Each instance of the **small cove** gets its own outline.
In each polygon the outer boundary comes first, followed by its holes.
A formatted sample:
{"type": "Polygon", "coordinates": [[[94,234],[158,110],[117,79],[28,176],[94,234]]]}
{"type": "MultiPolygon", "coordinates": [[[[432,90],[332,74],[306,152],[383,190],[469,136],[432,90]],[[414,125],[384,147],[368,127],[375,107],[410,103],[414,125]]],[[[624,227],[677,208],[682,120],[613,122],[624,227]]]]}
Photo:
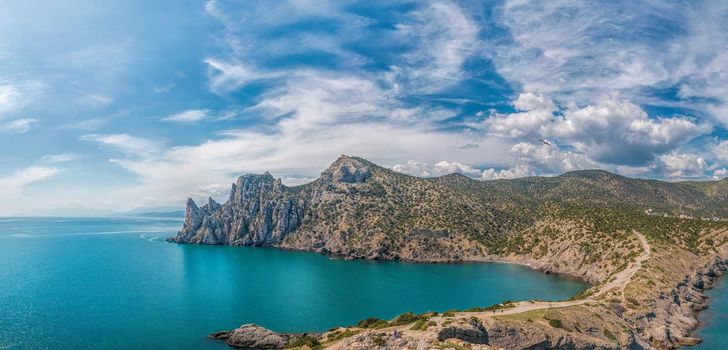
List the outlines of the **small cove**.
{"type": "Polygon", "coordinates": [[[367,317],[390,318],[407,311],[420,312],[486,306],[506,300],[566,300],[585,288],[586,284],[572,278],[543,274],[520,265],[495,263],[429,264],[394,262],[347,261],[311,253],[262,248],[183,245],[167,243],[162,239],[173,234],[181,225],[181,219],[127,218],[55,219],[50,218],[0,219],[0,325],[0,348],[18,349],[165,348],[190,349],[225,349],[224,344],[205,339],[207,333],[253,323],[284,332],[322,331],[334,326],[350,324],[367,317]]]}

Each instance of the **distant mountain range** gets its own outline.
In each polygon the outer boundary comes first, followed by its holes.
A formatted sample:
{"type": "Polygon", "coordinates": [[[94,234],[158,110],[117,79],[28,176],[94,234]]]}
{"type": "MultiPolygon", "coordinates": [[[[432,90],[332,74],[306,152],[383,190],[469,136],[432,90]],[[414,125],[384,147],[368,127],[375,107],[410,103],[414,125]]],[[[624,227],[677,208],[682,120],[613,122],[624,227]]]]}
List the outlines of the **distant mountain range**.
{"type": "Polygon", "coordinates": [[[179,207],[141,207],[128,211],[116,215],[124,216],[137,217],[184,217],[186,213],[185,210],[180,210],[179,207]]]}

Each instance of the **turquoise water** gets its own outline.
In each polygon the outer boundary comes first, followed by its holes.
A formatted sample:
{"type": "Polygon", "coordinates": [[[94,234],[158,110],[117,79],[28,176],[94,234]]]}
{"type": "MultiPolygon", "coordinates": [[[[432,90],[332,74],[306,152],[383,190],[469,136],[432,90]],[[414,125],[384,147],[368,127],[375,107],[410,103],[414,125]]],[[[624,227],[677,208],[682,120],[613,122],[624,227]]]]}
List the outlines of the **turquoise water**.
{"type": "Polygon", "coordinates": [[[576,281],[539,273],[520,266],[503,264],[467,264],[433,265],[387,262],[345,261],[314,254],[259,248],[181,245],[164,242],[163,238],[172,235],[181,225],[181,219],[128,218],[120,219],[0,219],[0,349],[225,349],[224,343],[206,340],[208,332],[233,328],[245,323],[255,323],[280,331],[319,331],[372,316],[388,318],[407,311],[419,312],[490,305],[508,299],[565,299],[579,292],[585,286],[576,281]]]}
{"type": "Polygon", "coordinates": [[[702,343],[694,347],[697,350],[723,350],[728,349],[728,295],[725,294],[728,292],[728,280],[725,276],[719,280],[714,289],[707,291],[707,294],[710,298],[709,308],[701,313],[700,318],[703,325],[696,334],[703,339],[702,343]]]}

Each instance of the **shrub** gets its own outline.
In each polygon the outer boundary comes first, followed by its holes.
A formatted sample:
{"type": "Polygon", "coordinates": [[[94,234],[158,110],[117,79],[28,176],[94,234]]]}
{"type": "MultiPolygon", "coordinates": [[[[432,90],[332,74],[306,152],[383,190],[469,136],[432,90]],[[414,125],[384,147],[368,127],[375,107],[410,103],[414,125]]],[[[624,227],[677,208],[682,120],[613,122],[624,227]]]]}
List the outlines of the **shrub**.
{"type": "Polygon", "coordinates": [[[310,335],[305,335],[301,337],[290,343],[285,346],[286,349],[295,348],[306,346],[312,349],[317,349],[321,347],[321,345],[318,339],[310,335]]]}
{"type": "Polygon", "coordinates": [[[558,328],[563,328],[562,321],[558,319],[548,319],[548,322],[551,327],[558,328]]]}
{"type": "Polygon", "coordinates": [[[371,317],[373,318],[368,318],[364,320],[359,321],[356,326],[356,327],[363,328],[369,328],[373,329],[385,327],[389,324],[387,321],[381,319],[375,318],[371,317]]]}
{"type": "Polygon", "coordinates": [[[417,331],[422,330],[426,330],[427,326],[427,321],[423,319],[418,319],[411,328],[411,330],[415,330],[417,331]]]}
{"type": "Polygon", "coordinates": [[[336,331],[332,333],[328,334],[327,339],[330,341],[336,341],[350,337],[359,333],[361,331],[355,331],[348,329],[347,329],[342,332],[340,331],[336,331]]]}
{"type": "Polygon", "coordinates": [[[390,323],[390,326],[395,326],[408,324],[416,322],[420,320],[426,321],[430,319],[430,314],[428,313],[417,315],[410,312],[398,316],[395,320],[390,323]]]}

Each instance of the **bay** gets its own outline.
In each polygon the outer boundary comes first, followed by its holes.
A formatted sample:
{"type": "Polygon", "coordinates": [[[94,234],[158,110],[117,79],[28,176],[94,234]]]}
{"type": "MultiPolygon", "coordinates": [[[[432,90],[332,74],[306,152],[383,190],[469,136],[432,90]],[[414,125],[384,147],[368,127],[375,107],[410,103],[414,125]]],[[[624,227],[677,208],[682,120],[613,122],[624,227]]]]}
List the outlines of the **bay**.
{"type": "Polygon", "coordinates": [[[322,331],[338,325],[347,325],[368,317],[388,319],[405,312],[441,311],[491,305],[506,300],[565,300],[587,287],[578,280],[543,274],[519,265],[493,263],[421,264],[397,262],[346,261],[312,253],[263,248],[168,244],[164,239],[174,234],[183,222],[178,218],[0,218],[0,349],[225,349],[224,343],[206,339],[207,333],[234,328],[245,323],[255,323],[274,330],[288,332],[322,331]]]}

